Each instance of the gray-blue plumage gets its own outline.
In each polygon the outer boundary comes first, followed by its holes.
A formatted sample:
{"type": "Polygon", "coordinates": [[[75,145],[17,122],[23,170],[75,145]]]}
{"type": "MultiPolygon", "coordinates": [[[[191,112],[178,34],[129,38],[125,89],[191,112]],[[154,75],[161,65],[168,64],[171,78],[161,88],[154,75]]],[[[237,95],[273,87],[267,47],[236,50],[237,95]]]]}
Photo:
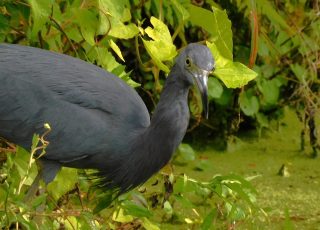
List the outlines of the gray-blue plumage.
{"type": "Polygon", "coordinates": [[[189,112],[187,99],[189,88],[196,82],[201,92],[206,91],[206,82],[207,76],[214,66],[214,61],[210,52],[207,47],[195,44],[189,44],[179,56],[167,79],[158,104],[150,123],[148,111],[142,100],[136,92],[118,77],[96,66],[69,56],[35,48],[17,45],[0,44],[0,136],[29,149],[31,145],[31,139],[34,133],[42,134],[44,130],[43,123],[49,123],[52,129],[46,138],[50,143],[44,156],[39,159],[43,167],[42,176],[46,183],[52,181],[59,170],[62,166],[88,169],[97,169],[101,185],[111,189],[116,189],[120,194],[144,182],[168,162],[172,154],[181,142],[187,128],[189,119],[189,112]]]}

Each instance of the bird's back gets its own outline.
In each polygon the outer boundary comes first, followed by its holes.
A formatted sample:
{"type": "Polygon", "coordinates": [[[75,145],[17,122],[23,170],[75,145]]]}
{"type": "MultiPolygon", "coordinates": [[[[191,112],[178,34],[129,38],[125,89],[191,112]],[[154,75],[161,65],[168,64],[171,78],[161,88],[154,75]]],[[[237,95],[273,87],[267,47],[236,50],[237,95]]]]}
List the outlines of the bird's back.
{"type": "Polygon", "coordinates": [[[46,159],[67,161],[91,154],[121,154],[121,148],[125,151],[127,144],[136,132],[149,126],[150,120],[148,112],[143,102],[137,93],[123,81],[117,77],[96,66],[72,57],[40,49],[16,45],[0,44],[0,135],[27,148],[30,147],[31,140],[33,133],[43,133],[43,124],[47,122],[51,125],[52,130],[48,137],[50,142],[46,159]],[[119,153],[114,152],[115,148],[119,153]]]}

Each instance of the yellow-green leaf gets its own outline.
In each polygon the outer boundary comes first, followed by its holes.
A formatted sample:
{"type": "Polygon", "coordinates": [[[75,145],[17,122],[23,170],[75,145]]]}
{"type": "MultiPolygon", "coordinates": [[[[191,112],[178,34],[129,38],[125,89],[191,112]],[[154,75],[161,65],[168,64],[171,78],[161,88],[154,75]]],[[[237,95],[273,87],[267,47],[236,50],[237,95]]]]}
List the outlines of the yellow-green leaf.
{"type": "Polygon", "coordinates": [[[145,31],[147,33],[149,37],[156,41],[161,40],[159,41],[163,41],[167,43],[172,43],[172,41],[170,33],[167,26],[160,20],[152,16],[150,20],[150,21],[153,26],[153,28],[149,27],[146,28],[145,31]]]}
{"type": "Polygon", "coordinates": [[[118,56],[121,60],[125,62],[124,58],[123,57],[120,49],[115,42],[111,39],[109,42],[109,44],[112,49],[118,56]]]}
{"type": "Polygon", "coordinates": [[[111,36],[118,38],[124,39],[128,39],[133,37],[139,33],[138,27],[134,24],[130,22],[131,18],[130,8],[130,4],[128,0],[120,0],[116,1],[108,0],[98,0],[98,5],[100,10],[99,15],[100,23],[98,31],[99,34],[104,34],[108,33],[111,36]]]}
{"type": "Polygon", "coordinates": [[[207,46],[211,51],[215,59],[216,63],[216,68],[214,72],[215,75],[229,88],[234,88],[241,87],[245,85],[250,81],[254,79],[257,75],[258,74],[254,71],[250,69],[241,63],[237,62],[233,62],[233,61],[222,56],[216,46],[215,43],[211,43],[207,42],[207,46]]]}
{"type": "Polygon", "coordinates": [[[169,68],[161,62],[164,61],[170,61],[176,56],[177,52],[176,53],[176,48],[173,43],[170,33],[167,26],[160,20],[154,17],[151,17],[151,23],[153,26],[153,28],[149,27],[145,29],[146,34],[151,38],[154,40],[149,41],[142,39],[145,47],[147,51],[157,66],[162,70],[166,72],[169,72],[169,68]]]}
{"type": "Polygon", "coordinates": [[[142,226],[147,230],[160,230],[160,228],[156,225],[153,223],[148,219],[144,217],[142,219],[141,217],[142,226]]]}
{"type": "Polygon", "coordinates": [[[129,215],[125,215],[124,212],[125,211],[121,208],[120,208],[114,212],[112,216],[112,220],[117,222],[124,223],[133,221],[133,216],[129,215]]]}
{"type": "Polygon", "coordinates": [[[220,68],[217,67],[214,73],[219,79],[221,79],[228,88],[234,88],[241,87],[245,85],[250,81],[254,79],[257,75],[258,74],[254,71],[250,69],[241,63],[237,62],[234,62],[230,61],[229,63],[224,66],[220,68]]]}

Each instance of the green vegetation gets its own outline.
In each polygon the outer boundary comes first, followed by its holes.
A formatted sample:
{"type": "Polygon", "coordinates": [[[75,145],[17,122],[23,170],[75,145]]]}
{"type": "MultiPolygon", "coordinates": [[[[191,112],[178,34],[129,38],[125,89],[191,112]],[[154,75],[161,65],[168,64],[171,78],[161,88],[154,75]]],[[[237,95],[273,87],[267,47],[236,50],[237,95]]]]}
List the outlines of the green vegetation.
{"type": "Polygon", "coordinates": [[[210,116],[208,120],[201,118],[201,104],[195,92],[190,94],[191,123],[184,143],[179,148],[171,164],[141,187],[122,196],[111,203],[110,196],[105,192],[92,189],[91,182],[85,179],[85,171],[64,168],[53,182],[43,192],[44,184],[36,198],[28,203],[24,202],[27,191],[35,177],[37,169],[31,154],[38,149],[45,151],[47,145],[44,134],[35,135],[32,147],[29,152],[4,141],[0,145],[0,226],[4,229],[18,228],[27,229],[160,229],[272,229],[317,228],[319,224],[319,177],[318,162],[305,156],[317,157],[319,149],[316,115],[319,110],[319,53],[320,35],[319,4],[317,0],[274,1],[262,0],[219,0],[215,1],[163,0],[123,0],[119,1],[103,0],[1,0],[0,5],[0,42],[15,43],[39,47],[74,56],[95,64],[115,74],[137,89],[151,112],[159,98],[163,82],[177,53],[189,42],[200,42],[208,46],[216,59],[216,72],[209,80],[210,116]]]}

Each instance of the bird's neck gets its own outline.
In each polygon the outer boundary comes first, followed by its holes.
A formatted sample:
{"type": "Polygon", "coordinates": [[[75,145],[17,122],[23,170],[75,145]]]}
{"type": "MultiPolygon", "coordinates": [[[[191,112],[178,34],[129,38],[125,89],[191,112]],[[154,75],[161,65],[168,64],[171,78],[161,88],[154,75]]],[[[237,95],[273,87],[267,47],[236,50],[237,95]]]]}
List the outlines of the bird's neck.
{"type": "Polygon", "coordinates": [[[145,159],[155,159],[154,165],[160,169],[169,161],[173,153],[181,142],[186,132],[189,121],[188,94],[190,86],[186,85],[186,83],[182,81],[180,76],[177,75],[179,71],[174,67],[169,75],[167,79],[160,97],[160,99],[152,117],[150,126],[145,131],[143,139],[143,145],[147,147],[145,152],[151,157],[145,159]]]}
{"type": "Polygon", "coordinates": [[[141,131],[131,142],[134,143],[126,156],[121,170],[126,172],[123,179],[125,182],[123,186],[126,189],[136,186],[144,182],[163,167],[170,159],[173,153],[181,142],[186,132],[190,115],[188,105],[188,94],[190,86],[187,85],[181,81],[181,77],[177,75],[179,71],[174,66],[166,81],[158,104],[152,117],[150,125],[146,129],[141,131]]]}

